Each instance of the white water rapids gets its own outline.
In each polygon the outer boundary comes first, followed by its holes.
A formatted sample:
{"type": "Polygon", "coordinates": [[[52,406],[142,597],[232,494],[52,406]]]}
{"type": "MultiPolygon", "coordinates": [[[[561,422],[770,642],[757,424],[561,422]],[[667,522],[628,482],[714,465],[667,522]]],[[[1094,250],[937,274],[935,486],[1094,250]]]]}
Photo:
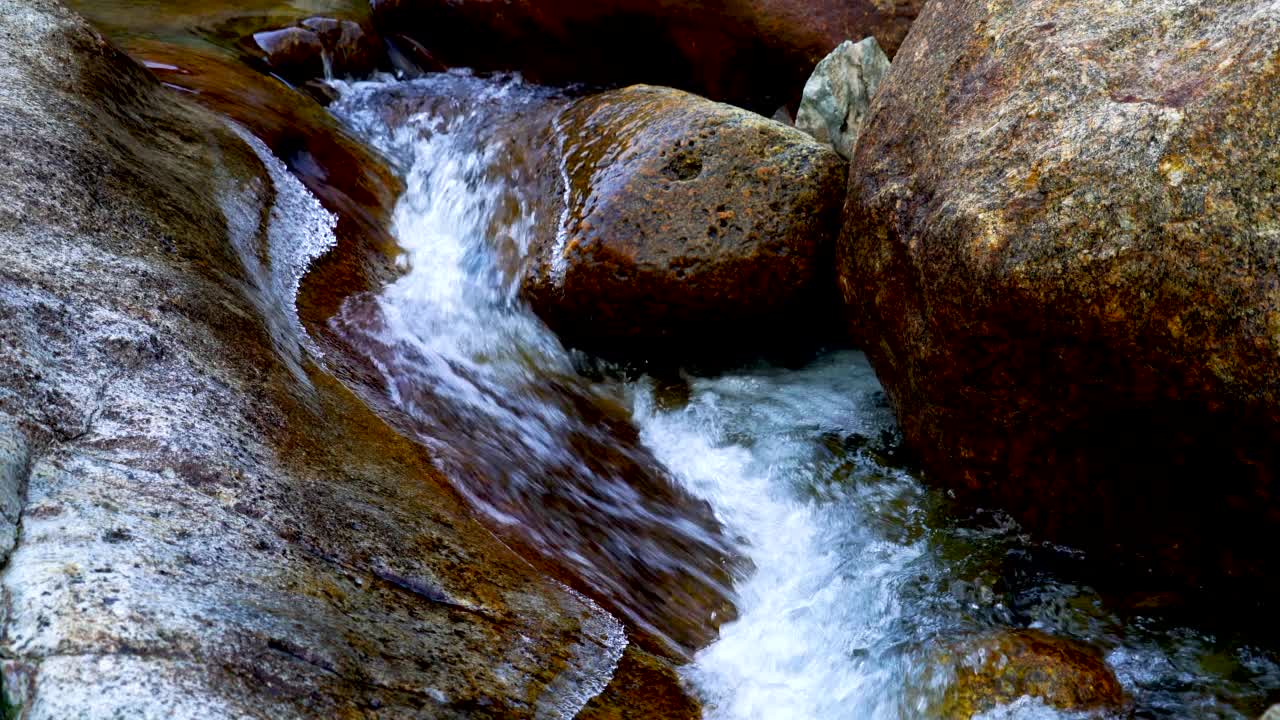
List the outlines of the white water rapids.
{"type": "MultiPolygon", "coordinates": [[[[663,400],[667,385],[648,378],[599,384],[591,390],[628,402],[642,442],[689,493],[707,502],[751,567],[738,572],[732,595],[739,615],[682,670],[712,719],[929,718],[945,675],[930,668],[930,658],[952,638],[1001,627],[1030,627],[1090,642],[1104,652],[1133,702],[1130,717],[1239,717],[1280,688],[1280,670],[1273,657],[1239,639],[1218,637],[1140,614],[1118,612],[1101,594],[1041,568],[1046,556],[1070,567],[1072,552],[1035,545],[997,513],[954,519],[945,501],[895,462],[892,418],[863,355],[843,349],[826,354],[801,369],[751,368],[712,378],[687,378],[687,402],[663,400]]],[[[510,79],[485,80],[448,73],[410,82],[362,83],[346,87],[334,113],[402,166],[409,188],[396,213],[394,229],[406,252],[408,272],[376,300],[386,323],[373,330],[391,402],[424,422],[420,440],[444,453],[457,438],[431,435],[431,423],[466,423],[473,453],[492,456],[485,483],[504,482],[521,489],[497,502],[461,484],[459,488],[498,523],[522,523],[519,503],[537,503],[545,491],[519,463],[535,459],[572,473],[592,472],[567,451],[575,406],[550,401],[536,389],[575,376],[573,358],[515,297],[512,274],[540,218],[516,176],[525,170],[509,144],[493,139],[504,123],[527,122],[555,95],[510,79]],[[411,385],[426,385],[452,409],[425,409],[411,385]],[[505,429],[488,438],[484,427],[505,429]]],[[[662,512],[631,496],[575,498],[574,512],[600,512],[609,553],[668,569],[687,562],[625,529],[659,521],[662,512]]],[[[1023,700],[982,717],[1031,719],[1063,717],[1038,702],[1023,700]]],[[[718,543],[694,526],[681,526],[686,545],[715,552],[718,543]]],[[[562,538],[553,527],[539,539],[552,547],[562,538]]],[[[594,578],[591,558],[578,557],[584,577],[594,578]]],[[[607,492],[627,494],[617,482],[607,492]]]]}

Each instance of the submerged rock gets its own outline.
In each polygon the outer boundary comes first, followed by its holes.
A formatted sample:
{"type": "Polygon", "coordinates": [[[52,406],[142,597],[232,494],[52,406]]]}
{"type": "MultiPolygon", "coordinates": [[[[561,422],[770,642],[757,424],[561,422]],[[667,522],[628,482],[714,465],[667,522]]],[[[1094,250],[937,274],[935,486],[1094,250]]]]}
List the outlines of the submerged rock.
{"type": "MultiPolygon", "coordinates": [[[[1007,508],[1026,527],[1044,536],[1187,584],[1235,578],[1275,590],[1280,577],[1275,542],[1280,520],[1280,204],[1279,7],[1273,2],[1162,1],[1133,4],[1111,0],[999,2],[956,1],[928,4],[880,89],[857,145],[837,263],[851,318],[897,411],[904,437],[932,479],[979,503],[1007,508]]],[[[1269,591],[1238,594],[1240,598],[1276,597],[1269,591]]]]}
{"type": "Polygon", "coordinates": [[[1114,673],[1098,651],[1088,645],[1030,630],[1011,630],[980,636],[949,647],[935,660],[952,674],[937,714],[947,720],[966,720],[1023,697],[1038,698],[1049,706],[1065,712],[1116,711],[1125,705],[1124,693],[1114,673]]]}
{"type": "Polygon", "coordinates": [[[798,336],[815,324],[815,308],[832,279],[826,274],[843,198],[845,165],[836,154],[803,133],[757,115],[672,89],[637,86],[577,100],[555,120],[561,190],[558,209],[531,249],[532,266],[523,278],[522,291],[535,311],[570,345],[614,358],[684,361],[770,347],[779,337],[798,336]]]}
{"type": "Polygon", "coordinates": [[[859,42],[845,41],[819,63],[804,88],[803,95],[795,120],[795,126],[822,142],[830,144],[845,159],[851,158],[854,146],[873,97],[890,65],[889,60],[873,36],[859,42]]]}
{"type": "Polygon", "coordinates": [[[386,37],[407,37],[447,65],[489,70],[519,70],[532,80],[556,84],[579,82],[610,87],[639,83],[673,86],[770,114],[781,104],[794,104],[813,65],[848,37],[876,36],[890,54],[897,50],[923,0],[672,0],[609,0],[602,2],[527,0],[374,0],[374,22],[386,37]]]}
{"type": "Polygon", "coordinates": [[[571,715],[606,684],[623,648],[622,627],[590,602],[534,569],[479,525],[432,468],[424,450],[397,435],[341,384],[315,365],[288,295],[310,257],[332,245],[334,219],[258,140],[178,97],[62,7],[45,0],[0,1],[0,255],[0,549],[3,553],[3,692],[28,720],[69,718],[344,717],[519,717],[571,715]]]}
{"type": "Polygon", "coordinates": [[[661,660],[633,647],[627,647],[609,685],[586,705],[577,716],[577,720],[697,720],[702,717],[702,707],[684,691],[679,676],[661,660]]]}

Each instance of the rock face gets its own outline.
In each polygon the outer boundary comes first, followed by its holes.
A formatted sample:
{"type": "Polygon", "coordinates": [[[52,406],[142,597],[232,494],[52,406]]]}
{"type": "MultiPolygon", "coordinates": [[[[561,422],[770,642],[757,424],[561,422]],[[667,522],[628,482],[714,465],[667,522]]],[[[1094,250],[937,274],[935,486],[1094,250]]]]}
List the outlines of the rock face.
{"type": "Polygon", "coordinates": [[[984,635],[953,645],[937,659],[941,666],[950,666],[954,676],[948,686],[937,715],[948,720],[965,720],[1026,696],[1038,698],[1047,705],[1065,712],[1119,710],[1125,703],[1124,693],[1114,673],[1099,653],[1087,645],[1029,630],[1018,630],[984,635]]]}
{"type": "Polygon", "coordinates": [[[332,244],[334,220],[255,138],[182,101],[61,7],[44,0],[0,0],[0,255],[0,546],[3,556],[3,691],[29,720],[76,718],[526,717],[571,714],[605,684],[622,650],[620,626],[583,598],[542,576],[477,524],[431,470],[422,449],[403,440],[312,361],[287,295],[308,257],[332,244]]]}
{"type": "Polygon", "coordinates": [[[532,266],[523,279],[523,292],[535,311],[571,345],[608,356],[686,360],[709,351],[725,354],[735,347],[761,347],[769,336],[810,324],[813,303],[820,294],[843,199],[844,163],[830,150],[800,132],[754,114],[671,89],[637,86],[578,100],[555,120],[562,192],[553,227],[545,229],[532,251],[532,266]]]}
{"type": "Polygon", "coordinates": [[[891,55],[899,45],[922,4],[921,0],[666,0],[608,0],[604,2],[525,0],[374,0],[374,22],[385,37],[419,43],[445,64],[487,70],[519,70],[532,80],[551,83],[581,82],[605,86],[645,83],[672,86],[770,114],[780,105],[794,103],[813,65],[848,37],[876,36],[891,55]]]}
{"type": "Polygon", "coordinates": [[[614,679],[603,691],[589,702],[577,716],[577,720],[697,720],[702,717],[702,707],[684,692],[679,677],[667,664],[633,646],[628,647],[619,663],[614,679]]]}
{"type": "Polygon", "coordinates": [[[881,87],[855,152],[838,265],[850,316],[899,415],[902,431],[932,479],[984,503],[998,504],[1043,536],[1097,552],[1097,558],[1123,557],[1184,583],[1226,577],[1277,585],[1275,536],[1280,523],[1280,164],[1280,9],[1274,2],[1161,1],[1133,5],[1110,0],[999,2],[956,1],[928,4],[881,87]]]}
{"type": "Polygon", "coordinates": [[[855,144],[873,97],[890,65],[889,60],[873,36],[859,42],[845,41],[819,63],[804,88],[803,95],[795,120],[796,127],[813,136],[821,142],[830,144],[845,159],[851,158],[855,144]]]}

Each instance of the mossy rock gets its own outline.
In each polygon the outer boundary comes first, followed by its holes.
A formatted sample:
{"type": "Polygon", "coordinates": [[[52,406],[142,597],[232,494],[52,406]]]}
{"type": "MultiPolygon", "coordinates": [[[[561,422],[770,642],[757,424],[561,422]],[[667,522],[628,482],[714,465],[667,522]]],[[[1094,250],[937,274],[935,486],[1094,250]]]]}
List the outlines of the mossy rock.
{"type": "Polygon", "coordinates": [[[1098,650],[1086,644],[1032,630],[1007,630],[974,637],[946,646],[936,660],[953,675],[935,715],[946,720],[965,720],[1026,696],[1038,698],[1051,707],[1068,712],[1117,709],[1125,704],[1124,692],[1114,673],[1098,650]]]}

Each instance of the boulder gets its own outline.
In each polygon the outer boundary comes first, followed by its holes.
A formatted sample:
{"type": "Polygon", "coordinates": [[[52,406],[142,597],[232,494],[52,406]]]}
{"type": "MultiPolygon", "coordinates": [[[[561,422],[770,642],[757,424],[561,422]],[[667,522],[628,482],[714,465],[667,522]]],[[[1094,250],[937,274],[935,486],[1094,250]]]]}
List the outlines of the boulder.
{"type": "Polygon", "coordinates": [[[1274,705],[1266,711],[1260,718],[1260,720],[1280,720],[1280,705],[1274,705]]]}
{"type": "Polygon", "coordinates": [[[303,20],[301,25],[317,34],[325,50],[329,64],[325,75],[336,77],[364,77],[378,69],[382,62],[382,42],[370,29],[355,21],[318,16],[303,20]]]}
{"type": "Polygon", "coordinates": [[[857,138],[873,97],[891,63],[873,36],[859,42],[845,41],[819,63],[804,88],[802,99],[795,118],[795,126],[811,135],[820,142],[830,144],[845,159],[851,158],[857,138]]]}
{"type": "Polygon", "coordinates": [[[951,644],[933,660],[949,674],[940,708],[936,708],[935,716],[949,720],[966,720],[1024,697],[1037,698],[1047,705],[1064,712],[1109,711],[1113,713],[1122,709],[1126,702],[1122,687],[1100,653],[1089,645],[1031,630],[1008,630],[984,634],[951,644]]]}
{"type": "Polygon", "coordinates": [[[518,70],[534,81],[557,84],[578,82],[607,87],[644,83],[676,87],[769,114],[782,104],[794,104],[810,71],[818,61],[848,37],[876,36],[890,54],[898,47],[922,4],[922,0],[665,0],[611,0],[587,3],[570,0],[373,0],[375,26],[391,40],[410,39],[446,65],[472,67],[478,70],[518,70]]]}
{"type": "Polygon", "coordinates": [[[545,717],[571,715],[608,682],[623,649],[622,627],[594,604],[537,571],[477,523],[437,473],[422,448],[401,438],[314,361],[289,295],[309,259],[333,245],[334,220],[258,139],[178,97],[62,7],[46,0],[0,0],[0,255],[0,552],[3,556],[0,650],[4,706],[31,720],[76,718],[545,717]]]}
{"type": "Polygon", "coordinates": [[[827,273],[843,196],[845,165],[835,153],[801,132],[749,112],[667,88],[636,86],[574,101],[555,121],[561,191],[552,198],[560,203],[531,249],[531,266],[523,277],[522,291],[537,314],[570,345],[609,357],[683,362],[769,347],[776,338],[808,328],[821,318],[813,310],[833,280],[827,273]]]}
{"type": "Polygon", "coordinates": [[[1128,579],[1150,571],[1179,584],[1235,579],[1270,589],[1234,597],[1275,597],[1280,586],[1275,539],[1280,529],[1280,143],[1279,7],[1269,1],[1164,0],[1135,4],[1112,0],[997,2],[959,1],[928,4],[881,86],[856,147],[837,265],[852,327],[859,334],[897,412],[901,430],[931,480],[987,507],[1001,506],[1039,536],[1090,551],[1100,561],[1127,560],[1128,579]]]}

